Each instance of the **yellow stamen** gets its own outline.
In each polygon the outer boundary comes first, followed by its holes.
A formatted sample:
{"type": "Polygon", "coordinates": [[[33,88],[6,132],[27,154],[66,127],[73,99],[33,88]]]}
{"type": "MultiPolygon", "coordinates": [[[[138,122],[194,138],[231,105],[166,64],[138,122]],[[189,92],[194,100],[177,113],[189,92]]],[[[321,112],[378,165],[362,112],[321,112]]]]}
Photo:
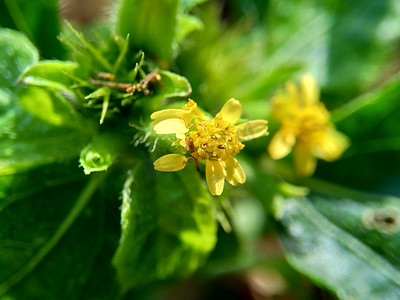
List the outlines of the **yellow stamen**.
{"type": "Polygon", "coordinates": [[[197,103],[191,99],[189,99],[187,104],[184,105],[182,109],[189,112],[190,113],[201,119],[206,119],[206,118],[202,112],[197,108],[197,103]]]}
{"type": "MultiPolygon", "coordinates": [[[[194,148],[192,152],[192,156],[200,160],[206,159],[215,160],[220,160],[218,159],[226,160],[231,155],[235,155],[241,151],[244,147],[244,146],[238,139],[235,126],[222,119],[221,115],[217,114],[215,118],[208,121],[200,121],[196,120],[194,124],[194,130],[191,131],[186,139],[192,139],[192,141],[194,148]]],[[[187,150],[192,150],[188,147],[187,145],[187,150]]],[[[189,144],[187,140],[185,144],[189,144]]]]}

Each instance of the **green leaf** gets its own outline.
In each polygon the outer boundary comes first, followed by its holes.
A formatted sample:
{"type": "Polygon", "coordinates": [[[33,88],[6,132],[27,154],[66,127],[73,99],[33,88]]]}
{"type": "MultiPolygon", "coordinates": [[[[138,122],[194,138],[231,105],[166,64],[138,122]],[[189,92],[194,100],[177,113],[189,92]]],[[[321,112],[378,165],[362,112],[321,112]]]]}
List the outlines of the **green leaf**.
{"type": "Polygon", "coordinates": [[[344,197],[330,197],[312,196],[308,198],[299,198],[277,199],[275,203],[277,219],[282,223],[285,230],[281,235],[289,262],[299,271],[308,276],[316,282],[332,290],[342,299],[397,299],[400,295],[400,282],[399,255],[398,251],[400,244],[400,199],[388,197],[373,197],[363,194],[354,192],[350,194],[351,198],[344,197]]]}
{"type": "Polygon", "coordinates": [[[24,79],[24,83],[31,86],[44,87],[55,90],[66,90],[67,88],[65,85],[59,82],[51,80],[45,79],[38,77],[28,77],[24,79]]]}
{"type": "Polygon", "coordinates": [[[113,66],[109,60],[102,51],[105,45],[103,44],[104,40],[100,39],[100,42],[97,43],[89,42],[86,38],[83,33],[75,29],[70,23],[66,21],[66,30],[61,34],[59,38],[62,43],[70,50],[71,54],[74,58],[79,64],[80,72],[87,72],[91,69],[94,68],[98,70],[103,70],[107,72],[113,72],[113,66]]]}
{"type": "Polygon", "coordinates": [[[24,72],[24,73],[21,77],[24,83],[31,85],[46,86],[50,88],[61,89],[68,89],[72,82],[71,78],[67,74],[72,72],[78,68],[78,64],[73,62],[65,61],[55,61],[48,60],[46,61],[41,61],[37,63],[24,72]]]}
{"type": "Polygon", "coordinates": [[[188,14],[191,8],[204,2],[206,2],[209,0],[180,0],[179,12],[177,16],[176,39],[178,43],[182,41],[187,35],[194,31],[203,29],[204,26],[202,22],[198,17],[194,16],[188,14]]]}
{"type": "MultiPolygon", "coordinates": [[[[20,105],[27,111],[47,123],[58,126],[64,126],[83,130],[84,126],[87,130],[91,132],[90,125],[87,121],[85,126],[83,125],[83,121],[72,106],[73,101],[69,102],[65,96],[70,95],[66,93],[63,95],[56,91],[49,91],[43,88],[31,86],[18,93],[20,105]]],[[[72,95],[69,99],[75,99],[72,95]]]]}
{"type": "Polygon", "coordinates": [[[188,11],[189,10],[193,7],[202,3],[209,1],[210,0],[180,0],[180,3],[181,7],[184,11],[188,11]]]}
{"type": "Polygon", "coordinates": [[[0,147],[0,174],[11,174],[23,169],[32,167],[41,164],[60,161],[77,156],[88,137],[91,134],[90,127],[86,127],[86,131],[80,130],[72,130],[67,127],[51,126],[39,119],[32,116],[21,109],[16,103],[17,99],[15,94],[0,89],[0,94],[2,97],[2,102],[0,106],[0,136],[1,140],[0,147]]]}
{"type": "Polygon", "coordinates": [[[397,166],[400,160],[399,154],[400,146],[400,135],[397,126],[400,115],[400,104],[398,100],[400,96],[400,78],[397,74],[393,79],[389,81],[383,86],[355,98],[338,108],[332,111],[331,117],[337,128],[351,138],[351,147],[347,150],[342,159],[330,164],[321,164],[318,170],[318,176],[330,181],[360,189],[370,189],[379,188],[385,181],[398,174],[398,170],[397,166]],[[349,171],[343,173],[344,168],[349,171]],[[340,177],[336,175],[342,173],[340,177]]]}
{"type": "Polygon", "coordinates": [[[28,39],[22,34],[13,30],[7,29],[0,29],[0,88],[12,88],[16,83],[18,79],[25,69],[36,62],[38,59],[38,52],[28,39]]]}
{"type": "MultiPolygon", "coordinates": [[[[22,95],[28,90],[22,90],[20,86],[13,86],[15,82],[21,75],[25,69],[37,61],[38,57],[37,51],[25,37],[21,34],[11,30],[4,29],[0,31],[0,47],[5,51],[0,51],[0,64],[5,80],[0,81],[2,88],[0,88],[1,101],[0,104],[0,174],[11,174],[17,172],[22,169],[29,168],[37,165],[64,160],[72,157],[76,157],[80,150],[90,131],[87,126],[85,131],[72,131],[67,127],[50,126],[41,120],[23,111],[18,105],[18,97],[16,93],[11,91],[10,88],[22,95]],[[8,54],[12,52],[11,56],[8,54]]],[[[53,123],[62,123],[60,119],[57,119],[57,115],[48,116],[53,123]]],[[[55,107],[45,106],[47,114],[55,107]]],[[[41,98],[45,94],[39,93],[39,101],[45,101],[41,98]]],[[[38,107],[31,103],[30,105],[39,111],[38,107]]]]}
{"type": "MultiPolygon", "coordinates": [[[[111,285],[97,276],[97,292],[88,289],[91,277],[95,277],[91,270],[97,265],[103,250],[109,251],[105,246],[104,236],[105,201],[104,196],[108,193],[95,193],[104,180],[104,176],[91,177],[87,183],[81,171],[74,164],[50,165],[25,172],[0,177],[0,299],[42,299],[46,300],[57,299],[76,299],[81,297],[83,292],[89,300],[100,291],[104,293],[104,297],[93,297],[97,299],[114,299],[116,295],[110,296],[109,289],[111,285]]],[[[117,208],[114,204],[111,209],[117,212],[117,208]]],[[[117,229],[109,238],[117,235],[117,229]]],[[[111,243],[117,244],[116,237],[111,243]]],[[[113,216],[112,220],[118,222],[113,216]]],[[[113,273],[111,269],[106,272],[113,273]]]]}
{"type": "Polygon", "coordinates": [[[107,87],[101,87],[95,90],[91,93],[89,95],[85,96],[85,99],[91,99],[102,98],[109,94],[109,88],[107,87]]]}
{"type": "Polygon", "coordinates": [[[43,0],[39,1],[21,0],[5,0],[0,2],[0,27],[6,27],[16,29],[24,33],[39,49],[42,57],[49,58],[62,58],[65,52],[57,38],[58,35],[61,29],[59,22],[59,1],[55,0],[43,0]]]}
{"type": "Polygon", "coordinates": [[[192,90],[191,86],[188,80],[184,77],[175,73],[163,70],[162,69],[159,73],[161,77],[161,82],[160,87],[157,91],[154,96],[150,96],[151,101],[146,100],[148,105],[147,109],[151,112],[158,110],[163,100],[168,98],[179,97],[185,97],[191,94],[192,90]]]}
{"type": "MultiPolygon", "coordinates": [[[[202,107],[211,110],[215,110],[223,105],[225,101],[232,97],[239,99],[242,103],[249,102],[254,103],[258,100],[267,103],[265,97],[270,94],[277,86],[293,76],[300,68],[305,56],[310,54],[310,49],[316,46],[314,42],[310,45],[309,40],[304,38],[304,31],[300,32],[294,41],[290,40],[278,49],[271,48],[271,33],[262,27],[258,27],[250,29],[248,24],[241,22],[232,27],[226,28],[220,19],[220,9],[214,2],[202,7],[200,18],[204,25],[204,30],[195,32],[190,36],[191,42],[183,48],[177,61],[181,73],[189,79],[194,91],[193,99],[202,99],[202,107]]],[[[321,21],[318,17],[319,23],[314,22],[307,27],[321,31],[321,21]]],[[[265,118],[267,113],[266,109],[261,118],[265,118]]]]}
{"type": "Polygon", "coordinates": [[[390,53],[396,51],[391,39],[386,38],[388,35],[383,33],[381,29],[387,18],[391,16],[393,9],[391,0],[369,1],[356,0],[347,2],[327,2],[326,6],[332,14],[333,20],[333,25],[329,33],[328,70],[328,78],[327,82],[330,88],[343,88],[349,90],[355,89],[359,86],[376,79],[374,77],[382,71],[382,64],[384,64],[390,53]]]}
{"type": "MultiPolygon", "coordinates": [[[[342,129],[354,139],[355,139],[365,136],[369,138],[375,127],[386,120],[392,113],[394,111],[400,107],[400,105],[397,100],[400,96],[400,78],[397,76],[383,87],[365,94],[356,98],[332,112],[332,120],[342,129]],[[363,123],[363,127],[359,125],[363,123]]],[[[382,136],[377,137],[382,138],[382,136]]]]}
{"type": "MultiPolygon", "coordinates": [[[[72,106],[72,103],[67,101],[66,96],[74,100],[74,96],[66,90],[71,81],[65,74],[66,71],[70,72],[76,68],[76,65],[68,62],[49,61],[35,63],[38,59],[38,53],[31,43],[24,36],[17,32],[10,30],[4,29],[0,31],[0,69],[3,73],[2,79],[0,79],[0,87],[9,88],[17,92],[20,103],[25,109],[45,121],[55,125],[67,125],[71,127],[79,127],[78,119],[75,111],[72,106]],[[18,79],[24,79],[25,83],[39,86],[48,87],[54,90],[64,90],[65,97],[61,94],[33,87],[22,89],[23,85],[16,85],[18,79]],[[27,69],[32,64],[33,66],[27,69]]],[[[11,102],[17,100],[7,100],[7,103],[3,102],[2,104],[11,105],[11,102]]],[[[5,95],[6,99],[14,96],[5,95]]],[[[7,89],[3,93],[8,94],[7,89]]]]}
{"type": "Polygon", "coordinates": [[[272,47],[274,58],[271,63],[283,60],[290,61],[300,58],[306,63],[304,71],[312,72],[324,86],[332,96],[330,100],[341,104],[346,101],[348,96],[355,95],[369,84],[386,75],[382,71],[382,66],[396,50],[394,42],[399,32],[393,24],[393,20],[397,20],[399,16],[398,10],[391,0],[380,1],[376,0],[365,3],[361,0],[346,2],[325,1],[324,3],[318,4],[309,0],[289,0],[284,2],[278,1],[272,1],[268,8],[266,23],[269,37],[268,42],[272,47]]]}
{"type": "Polygon", "coordinates": [[[200,30],[203,28],[203,24],[199,18],[190,15],[184,14],[179,14],[178,17],[177,33],[176,34],[177,42],[179,42],[189,34],[194,31],[196,30],[200,30]]]}
{"type": "MultiPolygon", "coordinates": [[[[44,89],[35,87],[24,89],[19,85],[12,91],[8,88],[0,88],[0,255],[0,297],[6,299],[75,299],[84,293],[89,298],[96,294],[96,299],[108,299],[116,297],[116,292],[111,290],[109,285],[110,279],[96,278],[103,283],[102,293],[98,293],[99,289],[83,289],[83,285],[86,281],[88,287],[93,285],[89,279],[92,267],[100,263],[97,257],[102,248],[104,211],[99,197],[85,209],[86,205],[102,181],[101,177],[95,178],[86,184],[84,176],[77,166],[77,156],[91,133],[91,127],[86,125],[85,130],[73,130],[64,126],[54,126],[28,113],[18,105],[19,100],[30,102],[39,114],[40,109],[47,113],[52,112],[43,102],[42,97],[50,97],[44,89]],[[65,162],[73,160],[72,165],[65,162]],[[35,97],[30,93],[35,90],[35,97]]],[[[37,58],[30,49],[28,44],[17,50],[23,59],[25,54],[29,59],[23,60],[26,65],[20,65],[14,70],[12,81],[16,80],[23,72],[26,66],[33,63],[37,58]]],[[[18,40],[10,36],[9,40],[10,46],[19,47],[18,40]]],[[[56,124],[57,115],[50,115],[49,118],[56,124]]],[[[107,249],[108,256],[107,263],[111,258],[111,251],[107,249]]],[[[1,64],[9,62],[2,56],[1,64]]],[[[108,272],[112,278],[113,270],[109,268],[108,272]]],[[[117,230],[110,236],[117,236],[117,230]]],[[[113,209],[118,211],[114,204],[113,209]]]]}
{"type": "Polygon", "coordinates": [[[172,72],[162,70],[158,72],[161,76],[161,80],[163,85],[161,92],[157,95],[165,98],[178,97],[184,97],[190,94],[192,90],[189,81],[184,77],[172,72]]]}
{"type": "Polygon", "coordinates": [[[163,173],[155,171],[152,165],[144,158],[134,174],[130,175],[125,184],[123,193],[122,216],[122,235],[120,244],[114,258],[113,263],[117,270],[119,280],[124,289],[171,277],[184,276],[194,272],[203,262],[216,243],[216,226],[210,197],[193,166],[176,173],[163,173]]]}
{"type": "Polygon", "coordinates": [[[179,3],[179,0],[158,0],[152,1],[130,0],[124,0],[119,4],[117,19],[117,31],[120,35],[125,36],[130,35],[130,42],[137,50],[141,49],[168,61],[171,59],[173,52],[173,47],[175,40],[176,21],[179,3]]]}
{"type": "Polygon", "coordinates": [[[268,50],[270,54],[267,68],[280,65],[287,68],[294,65],[301,66],[304,72],[310,72],[316,76],[319,80],[324,77],[327,70],[326,57],[328,54],[327,36],[332,25],[330,13],[320,5],[316,5],[314,1],[306,0],[290,0],[283,2],[273,0],[268,8],[265,20],[266,24],[264,35],[264,40],[267,36],[268,50]],[[289,62],[290,66],[284,66],[289,62]]]}

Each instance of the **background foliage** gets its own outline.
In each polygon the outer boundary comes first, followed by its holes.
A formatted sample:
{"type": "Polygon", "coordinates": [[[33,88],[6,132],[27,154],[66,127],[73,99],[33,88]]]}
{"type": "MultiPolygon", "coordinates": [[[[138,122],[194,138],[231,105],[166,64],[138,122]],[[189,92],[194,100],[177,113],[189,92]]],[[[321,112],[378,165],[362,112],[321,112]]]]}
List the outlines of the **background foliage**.
{"type": "Polygon", "coordinates": [[[399,188],[400,140],[398,122],[400,117],[399,36],[400,4],[394,0],[355,1],[269,0],[223,1],[181,0],[155,1],[123,0],[110,4],[108,16],[89,24],[68,24],[61,18],[59,2],[52,0],[40,1],[4,0],[0,7],[0,299],[225,299],[396,299],[400,298],[399,231],[400,213],[399,188]],[[152,161],[170,151],[170,138],[159,138],[152,132],[149,116],[153,111],[166,107],[179,107],[190,95],[202,108],[214,115],[231,96],[242,101],[245,119],[268,119],[271,136],[279,129],[269,113],[270,97],[288,80],[296,80],[306,72],[315,75],[321,88],[321,98],[331,112],[336,127],[350,137],[352,144],[340,160],[330,163],[319,162],[315,176],[306,179],[297,177],[293,171],[290,157],[281,161],[271,161],[266,152],[270,137],[247,143],[240,157],[247,175],[247,182],[241,187],[227,187],[221,197],[211,197],[200,174],[191,166],[178,173],[160,173],[153,170],[152,161]],[[149,85],[132,93],[112,87],[99,76],[105,72],[114,74],[115,82],[141,84],[149,78],[149,85]],[[151,72],[158,72],[161,81],[152,80],[151,72]]]}

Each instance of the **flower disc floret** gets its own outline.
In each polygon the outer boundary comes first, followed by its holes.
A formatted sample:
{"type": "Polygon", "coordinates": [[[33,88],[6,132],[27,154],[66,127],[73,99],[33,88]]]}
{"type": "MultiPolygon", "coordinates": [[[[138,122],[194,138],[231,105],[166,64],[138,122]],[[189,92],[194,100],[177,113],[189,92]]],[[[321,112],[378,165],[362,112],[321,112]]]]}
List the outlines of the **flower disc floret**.
{"type": "Polygon", "coordinates": [[[224,120],[222,118],[221,114],[217,114],[215,118],[208,121],[203,121],[195,120],[194,125],[194,130],[189,132],[189,136],[185,138],[186,149],[190,151],[191,150],[188,145],[193,144],[194,150],[191,154],[193,157],[201,161],[204,159],[217,160],[221,159],[226,160],[229,155],[236,155],[245,147],[239,140],[237,134],[237,130],[235,126],[224,120]]]}

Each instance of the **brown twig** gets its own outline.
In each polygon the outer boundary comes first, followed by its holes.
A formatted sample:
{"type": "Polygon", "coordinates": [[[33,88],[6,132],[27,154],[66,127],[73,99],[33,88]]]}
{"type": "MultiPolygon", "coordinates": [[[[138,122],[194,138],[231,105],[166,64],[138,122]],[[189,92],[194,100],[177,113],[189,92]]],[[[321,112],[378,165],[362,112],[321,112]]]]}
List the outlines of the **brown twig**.
{"type": "MultiPolygon", "coordinates": [[[[115,89],[122,90],[128,93],[134,93],[137,91],[142,92],[146,95],[150,94],[150,90],[148,89],[148,85],[153,82],[157,82],[161,81],[161,77],[157,69],[147,74],[139,83],[135,84],[116,82],[110,81],[100,80],[89,78],[89,82],[95,85],[100,85],[109,87],[115,89]]],[[[116,77],[109,73],[104,73],[100,72],[96,75],[100,78],[107,78],[112,80],[116,77]]]]}

